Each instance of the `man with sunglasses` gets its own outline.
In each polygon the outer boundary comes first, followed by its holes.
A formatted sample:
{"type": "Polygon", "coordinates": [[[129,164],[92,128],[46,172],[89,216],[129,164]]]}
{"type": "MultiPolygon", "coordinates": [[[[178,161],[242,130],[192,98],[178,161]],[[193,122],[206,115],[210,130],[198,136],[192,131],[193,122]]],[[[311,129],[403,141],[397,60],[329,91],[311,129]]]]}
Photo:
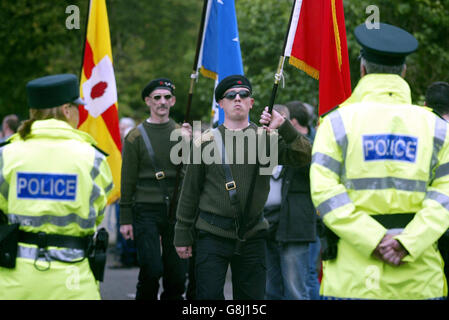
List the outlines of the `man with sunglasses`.
{"type": "Polygon", "coordinates": [[[269,223],[263,218],[262,211],[268,195],[271,172],[261,175],[263,163],[250,162],[250,157],[265,148],[270,148],[270,155],[277,152],[279,163],[301,167],[311,162],[311,146],[306,137],[301,134],[274,109],[271,115],[266,107],[259,122],[265,127],[259,129],[256,124],[248,122],[249,112],[254,104],[251,85],[248,79],[240,75],[232,75],[222,80],[215,89],[216,100],[224,110],[225,118],[224,123],[217,128],[206,132],[199,138],[194,140],[192,148],[200,147],[204,150],[210,149],[215,141],[214,156],[221,151],[220,160],[224,153],[228,158],[228,162],[218,161],[209,162],[204,160],[199,163],[188,164],[177,210],[177,218],[174,243],[179,256],[184,259],[192,257],[192,246],[195,242],[195,257],[196,299],[224,300],[223,292],[228,266],[231,266],[232,275],[233,299],[240,300],[264,299],[266,278],[265,261],[265,234],[269,223]],[[247,136],[239,146],[233,143],[231,148],[227,136],[232,135],[238,138],[239,134],[247,136]],[[271,135],[278,142],[277,149],[269,146],[271,135]],[[270,131],[269,135],[263,135],[264,128],[270,131]],[[244,161],[237,160],[243,154],[244,161]],[[251,140],[251,136],[258,140],[251,140]]]}
{"type": "MultiPolygon", "coordinates": [[[[140,270],[137,287],[136,299],[146,299],[157,300],[159,288],[159,279],[163,277],[163,291],[159,299],[170,300],[181,300],[185,290],[186,262],[177,256],[173,243],[174,222],[168,216],[174,188],[177,168],[170,160],[170,149],[177,141],[170,141],[170,133],[180,127],[169,117],[170,109],[176,104],[176,98],[174,94],[175,86],[168,78],[158,78],[148,83],[143,90],[141,95],[150,112],[150,117],[127,134],[124,141],[121,186],[120,215],[120,231],[125,239],[135,239],[140,270]]],[[[191,137],[191,128],[188,123],[184,123],[181,128],[184,137],[191,137]]]]}

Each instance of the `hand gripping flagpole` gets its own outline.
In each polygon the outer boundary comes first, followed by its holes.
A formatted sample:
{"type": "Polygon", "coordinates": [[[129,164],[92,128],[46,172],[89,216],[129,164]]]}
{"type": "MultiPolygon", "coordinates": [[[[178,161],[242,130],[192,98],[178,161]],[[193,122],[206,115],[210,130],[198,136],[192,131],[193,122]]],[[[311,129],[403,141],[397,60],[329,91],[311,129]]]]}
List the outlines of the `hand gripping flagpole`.
{"type": "MultiPolygon", "coordinates": [[[[192,70],[189,92],[187,102],[186,110],[184,118],[184,122],[188,122],[190,117],[190,113],[193,95],[194,84],[198,76],[198,70],[197,70],[199,55],[203,38],[205,19],[208,4],[208,0],[204,0],[201,21],[198,36],[195,56],[192,70]]],[[[176,210],[175,206],[177,201],[180,178],[182,167],[182,162],[177,168],[175,183],[173,192],[172,196],[170,200],[170,206],[168,214],[169,221],[175,221],[176,219],[175,214],[176,210]]]]}
{"type": "Polygon", "coordinates": [[[275,80],[272,91],[268,107],[269,107],[269,113],[272,113],[272,111],[276,96],[279,83],[282,78],[283,80],[283,70],[285,59],[286,59],[285,52],[286,47],[293,16],[295,11],[296,0],[293,3],[293,4],[289,21],[287,31],[285,36],[284,43],[278,66],[277,71],[275,75],[275,80]]]}

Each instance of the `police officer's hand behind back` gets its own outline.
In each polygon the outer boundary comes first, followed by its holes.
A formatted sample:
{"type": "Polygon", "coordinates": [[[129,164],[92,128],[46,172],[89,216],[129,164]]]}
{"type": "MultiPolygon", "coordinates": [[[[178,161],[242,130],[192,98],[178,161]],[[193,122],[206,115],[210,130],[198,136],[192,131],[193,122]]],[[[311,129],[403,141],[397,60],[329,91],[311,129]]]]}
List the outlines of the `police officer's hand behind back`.
{"type": "Polygon", "coordinates": [[[404,247],[402,246],[400,242],[393,238],[383,239],[379,245],[380,249],[380,253],[381,253],[384,261],[390,264],[397,266],[404,264],[402,260],[408,253],[404,247]]]}
{"type": "Polygon", "coordinates": [[[134,240],[133,232],[133,228],[131,224],[127,224],[125,225],[121,225],[120,227],[120,231],[124,239],[127,240],[129,239],[134,240]]]}
{"type": "Polygon", "coordinates": [[[402,260],[408,253],[400,243],[392,237],[396,234],[388,234],[384,236],[384,237],[373,252],[373,256],[391,265],[395,266],[399,266],[403,264],[402,260]]]}
{"type": "Polygon", "coordinates": [[[263,125],[263,127],[269,131],[272,129],[276,129],[278,128],[284,123],[285,119],[282,115],[275,110],[272,110],[272,111],[271,115],[268,111],[268,107],[265,107],[265,108],[262,114],[259,122],[263,125]]]}

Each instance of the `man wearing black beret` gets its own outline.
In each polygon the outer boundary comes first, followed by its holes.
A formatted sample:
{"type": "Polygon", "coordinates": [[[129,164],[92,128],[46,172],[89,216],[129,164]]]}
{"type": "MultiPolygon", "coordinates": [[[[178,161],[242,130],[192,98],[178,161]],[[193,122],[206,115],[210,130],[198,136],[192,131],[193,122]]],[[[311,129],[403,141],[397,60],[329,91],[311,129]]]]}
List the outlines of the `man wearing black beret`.
{"type": "Polygon", "coordinates": [[[410,88],[404,78],[406,71],[405,58],[418,49],[418,42],[412,34],[400,28],[381,22],[379,29],[369,29],[364,23],[355,29],[355,37],[362,47],[360,68],[362,77],[349,98],[340,106],[324,117],[317,131],[312,153],[312,163],[310,175],[312,200],[327,229],[326,247],[322,254],[323,262],[323,275],[320,293],[323,299],[398,299],[402,300],[441,299],[448,295],[443,270],[443,262],[436,243],[449,226],[449,172],[447,168],[449,161],[449,134],[447,122],[426,108],[412,104],[410,88]]]}
{"type": "Polygon", "coordinates": [[[265,232],[269,225],[262,213],[268,195],[271,170],[263,175],[258,161],[251,162],[251,157],[261,152],[265,148],[269,149],[270,137],[274,137],[278,148],[270,148],[270,155],[277,154],[279,163],[297,166],[307,165],[310,161],[311,146],[306,137],[301,134],[274,109],[271,115],[266,107],[259,122],[272,134],[263,136],[263,129],[248,121],[249,110],[253,107],[252,87],[248,79],[240,75],[232,75],[222,80],[215,89],[215,97],[225,114],[224,123],[215,129],[206,132],[192,144],[193,154],[196,148],[204,150],[214,147],[214,157],[220,155],[218,161],[207,162],[203,157],[203,161],[187,165],[185,177],[178,206],[174,243],[179,256],[184,259],[192,257],[192,244],[196,247],[195,259],[196,299],[224,299],[223,292],[227,269],[230,264],[232,272],[233,298],[237,300],[264,299],[266,278],[265,261],[265,232]],[[235,137],[236,144],[228,137],[235,137]],[[240,137],[249,137],[240,139],[241,145],[237,142],[240,137]]]}
{"type": "MultiPolygon", "coordinates": [[[[186,263],[177,256],[173,243],[174,224],[168,217],[171,203],[177,203],[172,200],[177,170],[177,166],[173,164],[170,158],[170,150],[177,141],[170,141],[171,132],[180,127],[169,117],[170,109],[176,104],[175,85],[168,78],[159,78],[151,81],[143,88],[141,95],[142,99],[149,109],[150,117],[128,133],[124,140],[121,186],[120,213],[121,233],[125,239],[135,239],[140,270],[137,287],[136,299],[147,299],[158,300],[159,278],[163,277],[163,291],[160,298],[166,300],[181,300],[185,290],[186,263]]],[[[184,123],[181,128],[184,137],[190,140],[191,130],[189,123],[184,123]]]]}

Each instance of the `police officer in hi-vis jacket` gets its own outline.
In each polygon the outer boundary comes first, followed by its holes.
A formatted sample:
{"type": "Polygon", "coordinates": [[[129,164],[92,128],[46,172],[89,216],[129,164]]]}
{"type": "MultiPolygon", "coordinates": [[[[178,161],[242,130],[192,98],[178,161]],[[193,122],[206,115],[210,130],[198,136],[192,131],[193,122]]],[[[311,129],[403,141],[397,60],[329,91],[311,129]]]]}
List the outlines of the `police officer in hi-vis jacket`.
{"type": "Polygon", "coordinates": [[[102,219],[107,200],[107,195],[113,186],[111,172],[104,153],[96,147],[94,139],[89,135],[76,129],[79,119],[78,104],[83,103],[79,97],[79,83],[76,76],[71,74],[48,76],[30,81],[26,86],[30,111],[30,119],[24,122],[19,129],[0,149],[0,209],[6,218],[6,224],[1,225],[0,238],[6,244],[1,248],[17,246],[14,250],[0,252],[0,300],[9,299],[30,299],[34,300],[49,299],[100,299],[99,286],[90,267],[88,256],[92,248],[92,237],[102,219]]]}
{"type": "Polygon", "coordinates": [[[337,251],[325,257],[320,295],[325,299],[441,299],[447,295],[442,259],[437,247],[437,241],[449,227],[449,135],[447,123],[428,109],[412,104],[409,84],[403,79],[405,72],[405,56],[417,50],[418,42],[411,34],[397,27],[381,23],[379,29],[368,29],[364,23],[355,29],[356,40],[361,44],[361,79],[348,100],[324,117],[318,129],[312,152],[313,157],[311,169],[311,190],[313,201],[326,226],[334,233],[337,251]]]}

